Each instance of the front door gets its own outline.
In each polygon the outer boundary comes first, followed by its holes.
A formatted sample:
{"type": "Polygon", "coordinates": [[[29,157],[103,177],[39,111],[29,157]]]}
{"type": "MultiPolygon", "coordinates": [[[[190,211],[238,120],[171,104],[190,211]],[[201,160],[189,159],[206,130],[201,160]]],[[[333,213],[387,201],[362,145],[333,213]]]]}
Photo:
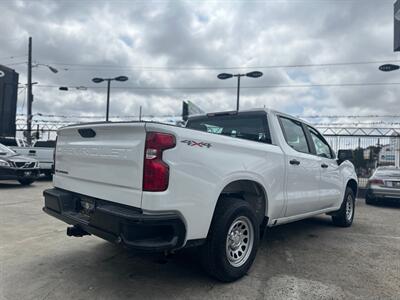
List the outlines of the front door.
{"type": "Polygon", "coordinates": [[[337,206],[341,201],[341,194],[342,184],[340,176],[339,166],[336,160],[333,152],[329,145],[322,135],[315,129],[311,127],[307,126],[309,132],[315,148],[315,154],[321,158],[321,173],[320,194],[320,198],[321,204],[326,208],[337,206]]]}

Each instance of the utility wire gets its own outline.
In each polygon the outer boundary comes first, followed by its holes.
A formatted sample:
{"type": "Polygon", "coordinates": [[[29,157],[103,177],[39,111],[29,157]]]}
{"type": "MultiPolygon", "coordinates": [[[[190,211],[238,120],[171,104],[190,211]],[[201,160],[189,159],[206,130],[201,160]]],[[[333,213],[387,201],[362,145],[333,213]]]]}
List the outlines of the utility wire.
{"type": "Polygon", "coordinates": [[[1,57],[0,60],[10,60],[18,58],[26,57],[28,55],[22,55],[18,56],[9,56],[1,57]]]}
{"type": "MultiPolygon", "coordinates": [[[[368,83],[335,83],[331,84],[325,83],[305,84],[283,85],[274,85],[252,86],[241,86],[241,89],[259,89],[282,88],[301,88],[324,87],[344,87],[367,86],[391,86],[400,85],[400,82],[370,82],[368,83]]],[[[219,86],[221,87],[213,86],[185,87],[149,87],[127,86],[123,87],[121,86],[116,86],[112,89],[119,89],[142,90],[208,90],[231,89],[237,89],[237,86],[219,86]]],[[[41,85],[39,84],[35,87],[44,88],[58,88],[61,86],[55,85],[41,85]]],[[[102,86],[85,86],[86,88],[91,89],[106,89],[102,86]]],[[[69,88],[75,88],[72,86],[66,86],[69,88]]]]}
{"type": "Polygon", "coordinates": [[[20,62],[10,63],[6,63],[6,66],[11,66],[16,65],[27,64],[27,63],[25,60],[24,62],[20,62]]]}
{"type": "Polygon", "coordinates": [[[250,66],[233,66],[229,67],[219,66],[203,66],[205,67],[197,66],[181,66],[130,66],[112,65],[90,64],[67,63],[57,62],[40,62],[45,64],[74,67],[84,67],[86,68],[67,69],[71,71],[90,70],[108,69],[133,70],[144,70],[159,71],[182,70],[226,70],[249,69],[267,69],[290,68],[324,67],[337,66],[347,66],[362,65],[375,64],[398,63],[400,62],[400,60],[392,59],[388,59],[386,60],[369,61],[347,62],[326,63],[312,64],[294,64],[284,65],[250,66]]]}
{"type": "Polygon", "coordinates": [[[396,114],[392,115],[307,115],[299,116],[297,117],[306,118],[396,118],[400,117],[400,114],[396,114]]]}
{"type": "MultiPolygon", "coordinates": [[[[400,114],[395,114],[393,115],[299,115],[296,117],[303,118],[395,118],[400,117],[400,114]]],[[[54,118],[104,118],[104,115],[68,115],[49,114],[37,113],[33,116],[47,117],[54,118]]],[[[126,115],[122,116],[118,115],[114,115],[110,118],[137,118],[139,115],[126,115]]],[[[178,117],[175,115],[153,115],[149,114],[143,116],[152,117],[178,117]]],[[[17,116],[25,116],[25,114],[17,114],[17,116]]]]}

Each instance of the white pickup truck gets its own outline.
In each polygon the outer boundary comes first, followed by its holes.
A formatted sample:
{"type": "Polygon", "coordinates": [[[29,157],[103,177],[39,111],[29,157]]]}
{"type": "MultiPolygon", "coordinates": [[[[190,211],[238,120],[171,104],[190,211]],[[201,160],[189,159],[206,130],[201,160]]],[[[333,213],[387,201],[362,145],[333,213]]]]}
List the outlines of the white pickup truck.
{"type": "Polygon", "coordinates": [[[137,250],[170,252],[184,247],[199,246],[205,269],[213,276],[222,281],[233,281],[245,275],[254,260],[265,227],[278,225],[325,213],[331,215],[334,224],[343,227],[349,227],[353,221],[357,188],[357,178],[353,165],[345,158],[347,151],[340,152],[338,158],[320,133],[309,124],[288,115],[271,110],[246,111],[217,113],[194,117],[188,120],[186,128],[150,122],[93,123],[69,126],[59,130],[55,156],[54,188],[44,191],[45,203],[43,211],[71,225],[67,230],[68,236],[80,236],[92,234],[137,250]]]}

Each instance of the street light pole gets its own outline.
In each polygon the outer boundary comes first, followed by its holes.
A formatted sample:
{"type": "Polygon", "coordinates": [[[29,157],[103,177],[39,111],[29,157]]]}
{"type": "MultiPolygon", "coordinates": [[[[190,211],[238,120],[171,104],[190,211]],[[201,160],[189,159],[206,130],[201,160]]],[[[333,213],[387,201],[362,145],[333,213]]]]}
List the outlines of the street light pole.
{"type": "Polygon", "coordinates": [[[110,97],[110,85],[111,79],[107,79],[107,100],[106,117],[106,122],[110,121],[109,120],[109,113],[110,97]]]}
{"type": "Polygon", "coordinates": [[[240,78],[245,75],[241,74],[237,74],[239,75],[234,75],[237,76],[238,81],[237,84],[237,105],[236,110],[239,111],[239,105],[240,89],[240,78]]]}
{"type": "Polygon", "coordinates": [[[237,100],[236,111],[239,111],[240,92],[240,78],[246,76],[246,77],[257,78],[262,76],[263,74],[263,73],[258,71],[254,71],[244,74],[234,74],[222,73],[217,76],[219,79],[223,80],[228,79],[233,77],[237,77],[238,78],[237,85],[237,100]]]}
{"type": "Polygon", "coordinates": [[[110,92],[111,82],[112,80],[119,81],[127,81],[129,77],[125,76],[117,76],[119,77],[111,78],[100,78],[96,77],[91,80],[95,83],[100,83],[104,81],[107,81],[107,94],[106,113],[106,122],[110,121],[109,120],[109,115],[110,97],[110,92]]]}
{"type": "Polygon", "coordinates": [[[32,37],[29,37],[28,44],[28,57],[27,84],[27,137],[26,135],[28,145],[30,146],[32,141],[31,133],[32,129],[31,124],[32,126],[32,104],[33,100],[32,87],[32,37]]]}

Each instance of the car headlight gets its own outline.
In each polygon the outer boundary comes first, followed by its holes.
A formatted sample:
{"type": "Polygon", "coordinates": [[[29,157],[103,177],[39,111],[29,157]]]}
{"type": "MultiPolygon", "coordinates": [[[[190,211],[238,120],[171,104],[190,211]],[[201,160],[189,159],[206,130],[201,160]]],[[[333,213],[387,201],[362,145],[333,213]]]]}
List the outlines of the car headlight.
{"type": "Polygon", "coordinates": [[[34,167],[37,168],[39,167],[39,162],[36,162],[34,167]]]}
{"type": "Polygon", "coordinates": [[[7,161],[1,160],[0,161],[0,166],[5,167],[9,167],[10,165],[7,161]]]}

